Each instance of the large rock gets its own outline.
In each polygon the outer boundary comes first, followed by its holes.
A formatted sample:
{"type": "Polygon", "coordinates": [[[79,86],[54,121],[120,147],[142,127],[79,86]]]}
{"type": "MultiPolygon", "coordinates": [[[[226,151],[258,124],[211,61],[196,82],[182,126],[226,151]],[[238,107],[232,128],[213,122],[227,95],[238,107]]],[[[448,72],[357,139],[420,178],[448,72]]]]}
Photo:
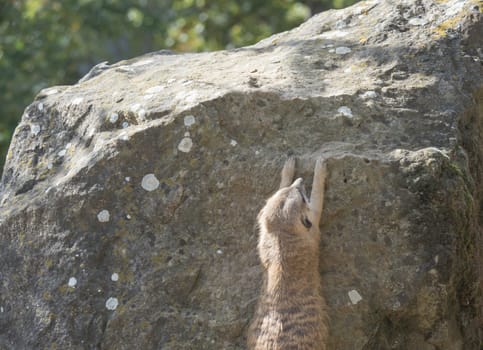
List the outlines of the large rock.
{"type": "Polygon", "coordinates": [[[298,174],[310,182],[315,157],[326,156],[330,173],[322,222],[321,274],[331,320],[329,349],[458,349],[473,350],[481,347],[481,218],[483,150],[482,23],[478,1],[366,1],[341,11],[330,11],[314,17],[296,29],[270,37],[254,46],[228,51],[181,55],[162,52],[95,68],[80,84],[44,89],[27,109],[13,139],[1,183],[0,246],[0,349],[243,349],[246,329],[260,289],[261,272],[256,250],[257,238],[255,219],[267,196],[276,189],[280,168],[289,153],[298,156],[298,174]]]}

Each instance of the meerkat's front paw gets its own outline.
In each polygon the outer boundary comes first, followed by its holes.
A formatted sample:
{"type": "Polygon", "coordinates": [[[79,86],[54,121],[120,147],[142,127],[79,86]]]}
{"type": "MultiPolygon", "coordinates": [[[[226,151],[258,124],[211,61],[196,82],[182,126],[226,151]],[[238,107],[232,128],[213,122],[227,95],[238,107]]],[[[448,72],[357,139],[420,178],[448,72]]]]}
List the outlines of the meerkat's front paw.
{"type": "Polygon", "coordinates": [[[295,157],[291,157],[286,160],[286,161],[282,170],[281,175],[281,179],[280,188],[286,187],[291,185],[294,176],[295,170],[295,157]]]}
{"type": "Polygon", "coordinates": [[[321,157],[316,160],[315,171],[314,169],[315,175],[316,175],[320,177],[324,181],[327,176],[327,163],[325,159],[321,157]]]}

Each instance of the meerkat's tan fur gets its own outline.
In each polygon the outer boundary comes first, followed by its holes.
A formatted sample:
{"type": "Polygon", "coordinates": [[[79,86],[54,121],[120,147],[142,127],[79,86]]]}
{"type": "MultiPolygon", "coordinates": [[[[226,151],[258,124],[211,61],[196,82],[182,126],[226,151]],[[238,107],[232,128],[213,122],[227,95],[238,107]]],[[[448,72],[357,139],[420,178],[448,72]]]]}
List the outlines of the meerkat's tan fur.
{"type": "Polygon", "coordinates": [[[248,332],[248,350],[326,350],[326,342],[328,333],[326,305],[321,293],[319,273],[318,269],[320,233],[319,224],[323,206],[325,181],[327,174],[326,163],[320,158],[316,163],[310,200],[306,197],[303,182],[300,178],[292,182],[295,169],[295,159],[289,158],[282,169],[280,188],[267,202],[265,206],[260,212],[258,218],[260,233],[258,248],[261,261],[264,268],[264,284],[255,315],[248,332]]]}

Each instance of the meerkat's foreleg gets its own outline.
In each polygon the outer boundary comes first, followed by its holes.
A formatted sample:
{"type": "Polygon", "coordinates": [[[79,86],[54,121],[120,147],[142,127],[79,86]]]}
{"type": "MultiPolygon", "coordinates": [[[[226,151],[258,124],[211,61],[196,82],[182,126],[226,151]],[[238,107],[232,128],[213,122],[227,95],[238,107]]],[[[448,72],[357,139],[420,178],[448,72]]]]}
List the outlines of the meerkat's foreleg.
{"type": "Polygon", "coordinates": [[[320,219],[323,208],[324,197],[325,187],[325,183],[327,175],[327,164],[323,158],[319,158],[316,162],[312,187],[310,199],[310,203],[312,218],[312,222],[315,227],[319,226],[320,219]]]}
{"type": "Polygon", "coordinates": [[[282,188],[290,186],[292,183],[295,171],[295,159],[294,157],[290,157],[285,163],[281,173],[281,180],[280,187],[278,188],[282,188]]]}

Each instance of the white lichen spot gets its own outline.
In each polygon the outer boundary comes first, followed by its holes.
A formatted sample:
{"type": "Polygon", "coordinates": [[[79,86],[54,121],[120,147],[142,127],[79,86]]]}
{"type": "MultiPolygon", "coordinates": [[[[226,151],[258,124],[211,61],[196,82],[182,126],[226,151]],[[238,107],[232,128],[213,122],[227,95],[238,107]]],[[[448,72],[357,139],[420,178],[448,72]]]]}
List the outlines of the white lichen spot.
{"type": "Polygon", "coordinates": [[[352,304],[355,305],[361,301],[362,299],[361,295],[359,294],[357,290],[352,290],[348,292],[348,294],[349,298],[352,304]]]}
{"type": "Polygon", "coordinates": [[[111,298],[108,298],[105,304],[106,308],[109,310],[115,310],[117,307],[119,303],[117,298],[113,297],[109,297],[111,298]]]}
{"type": "Polygon", "coordinates": [[[188,115],[184,117],[184,124],[186,127],[190,127],[191,125],[195,124],[195,117],[192,115],[188,115]]]}
{"type": "Polygon", "coordinates": [[[377,93],[374,91],[367,91],[362,94],[359,96],[363,99],[373,99],[377,97],[377,93]]]}
{"type": "Polygon", "coordinates": [[[62,149],[62,150],[58,152],[58,156],[60,157],[64,157],[66,153],[66,149],[62,149]]]}
{"type": "Polygon", "coordinates": [[[43,111],[44,107],[43,103],[39,103],[37,106],[37,108],[39,111],[43,111]]]}
{"type": "Polygon", "coordinates": [[[157,85],[150,88],[145,91],[145,94],[155,94],[160,92],[165,89],[165,86],[161,85],[157,85]]]}
{"type": "Polygon", "coordinates": [[[41,129],[41,126],[37,124],[33,124],[31,125],[30,126],[30,127],[32,135],[36,136],[40,133],[41,129]]]}
{"type": "Polygon", "coordinates": [[[119,118],[119,117],[118,113],[112,113],[109,118],[110,123],[114,123],[113,124],[117,122],[119,118]]]}
{"type": "Polygon", "coordinates": [[[126,217],[127,220],[131,220],[131,215],[127,214],[126,217]]]}
{"type": "Polygon", "coordinates": [[[152,191],[156,190],[159,186],[160,182],[159,181],[154,174],[148,174],[144,176],[141,183],[142,188],[146,190],[147,191],[152,191]]]}
{"type": "Polygon", "coordinates": [[[115,282],[119,280],[119,275],[117,273],[113,273],[111,276],[111,280],[115,282]]]}
{"type": "Polygon", "coordinates": [[[125,177],[125,180],[126,182],[130,182],[131,178],[129,177],[125,177]]]}
{"type": "Polygon", "coordinates": [[[77,97],[75,98],[71,101],[72,106],[73,105],[78,105],[85,99],[82,97],[77,97]]]}
{"type": "Polygon", "coordinates": [[[68,286],[72,288],[74,288],[75,287],[77,283],[77,279],[74,277],[70,277],[68,282],[68,286]]]}
{"type": "Polygon", "coordinates": [[[193,145],[192,139],[189,137],[184,137],[180,142],[177,147],[179,151],[186,153],[190,152],[191,149],[193,145]]]}
{"type": "Polygon", "coordinates": [[[335,53],[340,55],[344,55],[350,53],[352,50],[350,48],[346,47],[338,47],[335,49],[335,53]]]}
{"type": "Polygon", "coordinates": [[[126,121],[122,123],[122,128],[127,128],[129,125],[130,124],[126,121]]]}
{"type": "Polygon", "coordinates": [[[238,142],[237,144],[237,141],[232,139],[230,142],[230,145],[233,147],[237,146],[238,142]]]}
{"type": "Polygon", "coordinates": [[[222,255],[223,253],[224,252],[220,249],[219,249],[215,252],[219,255],[222,255]]]}
{"type": "Polygon", "coordinates": [[[354,117],[353,116],[352,112],[350,108],[346,106],[341,106],[337,111],[338,113],[350,118],[354,117]]]}
{"type": "Polygon", "coordinates": [[[110,215],[109,211],[104,209],[105,210],[100,211],[97,215],[98,221],[101,222],[108,222],[110,219],[110,215]]]}

